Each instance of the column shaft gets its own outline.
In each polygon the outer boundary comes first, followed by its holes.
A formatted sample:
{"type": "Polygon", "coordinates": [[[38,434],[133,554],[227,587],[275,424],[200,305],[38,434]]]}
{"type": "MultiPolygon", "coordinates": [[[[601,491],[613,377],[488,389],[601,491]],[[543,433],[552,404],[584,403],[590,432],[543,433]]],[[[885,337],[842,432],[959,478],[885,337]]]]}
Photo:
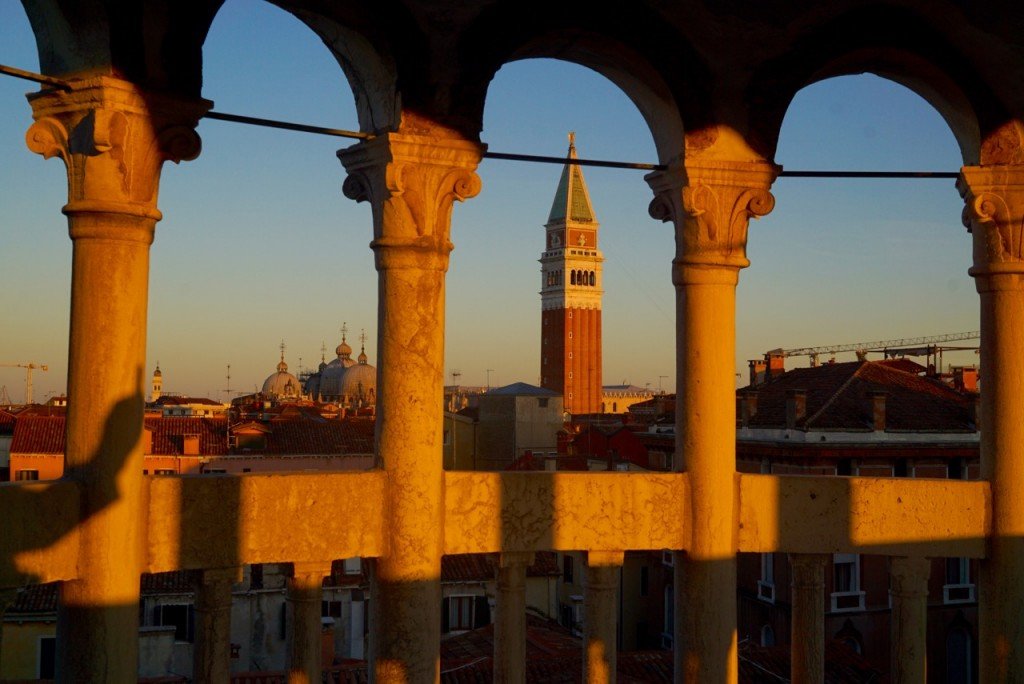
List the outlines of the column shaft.
{"type": "Polygon", "coordinates": [[[320,684],[322,675],[322,636],[321,604],[323,597],[323,580],[330,572],[330,564],[295,564],[292,577],[288,578],[286,594],[287,658],[288,684],[320,684]]]}
{"type": "Polygon", "coordinates": [[[930,561],[926,558],[892,557],[890,566],[892,607],[891,630],[891,681],[895,684],[925,684],[927,677],[926,656],[928,579],[930,572],[930,561]]]}
{"type": "Polygon", "coordinates": [[[196,611],[196,640],[194,650],[194,681],[198,684],[216,684],[230,680],[230,669],[231,651],[230,647],[232,590],[233,584],[240,580],[240,568],[204,570],[197,588],[196,611]]]}
{"type": "Polygon", "coordinates": [[[970,270],[981,298],[981,410],[980,443],[982,477],[991,482],[992,504],[992,526],[987,558],[981,562],[979,605],[979,650],[980,680],[986,682],[1014,681],[1024,669],[1024,616],[1019,607],[1024,604],[1024,475],[1024,358],[1019,351],[1024,347],[1024,251],[1018,232],[1024,219],[1024,166],[964,167],[957,185],[967,204],[963,219],[973,234],[974,265],[970,270]]]}
{"type": "Polygon", "coordinates": [[[73,243],[66,436],[65,477],[79,482],[82,490],[78,578],[63,584],[58,612],[57,677],[60,682],[134,682],[137,676],[138,653],[139,591],[145,534],[142,434],[149,261],[149,249],[160,213],[156,208],[159,173],[163,161],[196,157],[200,142],[192,129],[209,103],[174,101],[142,92],[127,82],[102,77],[71,81],[69,91],[46,91],[29,96],[36,121],[26,135],[29,148],[45,157],[61,156],[67,166],[69,197],[64,209],[73,243]]]}
{"type": "Polygon", "coordinates": [[[819,684],[824,681],[824,655],[825,633],[824,622],[825,602],[825,572],[831,556],[824,554],[791,554],[789,558],[791,567],[792,612],[791,619],[791,658],[792,664],[791,677],[793,684],[819,684]]]}
{"type": "Polygon", "coordinates": [[[526,678],[525,664],[526,658],[526,608],[525,587],[526,571],[533,558],[533,553],[503,553],[500,557],[497,582],[494,654],[494,681],[498,684],[525,684],[526,678]]]}
{"type": "Polygon", "coordinates": [[[438,680],[441,615],[440,563],[443,550],[443,389],[445,278],[450,250],[450,215],[453,201],[476,195],[480,181],[473,172],[482,152],[480,145],[459,141],[390,133],[338,153],[349,174],[343,189],[350,198],[370,201],[374,217],[374,250],[378,275],[378,383],[376,441],[378,460],[389,475],[385,508],[388,551],[377,560],[373,586],[371,648],[373,678],[380,682],[429,682],[438,680]]]}
{"type": "Polygon", "coordinates": [[[675,681],[736,682],[738,677],[736,619],[735,350],[735,290],[739,269],[749,265],[745,253],[748,219],[771,211],[774,201],[768,189],[778,170],[768,163],[703,160],[646,177],[657,195],[650,208],[652,217],[674,221],[677,246],[672,278],[676,287],[677,329],[676,468],[687,472],[690,489],[690,517],[692,533],[687,554],[676,554],[675,681]]]}
{"type": "Polygon", "coordinates": [[[617,676],[617,631],[619,578],[623,561],[623,552],[588,552],[587,559],[585,589],[584,628],[585,632],[584,681],[590,684],[603,684],[616,682],[617,676]]]}

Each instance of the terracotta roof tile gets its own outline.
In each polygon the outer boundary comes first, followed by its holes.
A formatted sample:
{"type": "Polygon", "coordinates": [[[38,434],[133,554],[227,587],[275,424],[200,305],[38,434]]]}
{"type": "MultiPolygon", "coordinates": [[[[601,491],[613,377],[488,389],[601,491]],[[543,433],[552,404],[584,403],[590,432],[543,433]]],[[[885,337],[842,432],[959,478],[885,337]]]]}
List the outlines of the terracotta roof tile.
{"type": "Polygon", "coordinates": [[[374,440],[375,424],[373,420],[317,420],[295,419],[272,422],[265,453],[279,455],[346,454],[371,454],[374,450],[374,440]]]}
{"type": "Polygon", "coordinates": [[[19,415],[16,422],[11,448],[11,453],[42,453],[63,454],[65,449],[65,420],[63,416],[19,415]]]}

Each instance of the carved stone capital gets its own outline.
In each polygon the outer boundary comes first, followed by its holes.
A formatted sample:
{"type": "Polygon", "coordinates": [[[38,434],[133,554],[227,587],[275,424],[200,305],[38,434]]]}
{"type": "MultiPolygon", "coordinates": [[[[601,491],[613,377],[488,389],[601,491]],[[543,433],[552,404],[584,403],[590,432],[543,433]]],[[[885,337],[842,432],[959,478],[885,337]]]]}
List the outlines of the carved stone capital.
{"type": "Polygon", "coordinates": [[[965,202],[962,221],[973,236],[973,265],[969,272],[975,279],[979,291],[1024,288],[1021,277],[1024,273],[1024,164],[987,167],[963,167],[956,185],[965,202]]]}
{"type": "MultiPolygon", "coordinates": [[[[66,91],[45,91],[29,95],[35,122],[27,131],[26,142],[30,150],[46,158],[59,157],[65,162],[68,175],[68,203],[64,209],[67,215],[94,214],[112,214],[137,217],[153,223],[161,217],[156,205],[160,171],[164,161],[178,162],[196,158],[202,146],[194,129],[201,117],[213,104],[204,100],[181,100],[146,92],[127,82],[107,77],[69,81],[70,89],[66,91]]],[[[87,232],[101,229],[95,224],[87,232]]],[[[97,237],[117,237],[103,234],[97,237]]]]}
{"type": "Polygon", "coordinates": [[[728,271],[725,277],[735,279],[735,272],[749,265],[745,252],[749,219],[766,215],[774,208],[774,199],[769,189],[781,168],[765,162],[736,162],[704,160],[650,174],[646,178],[655,195],[648,210],[652,218],[675,224],[677,247],[675,277],[676,283],[702,281],[714,275],[710,271],[728,271]]]}
{"type": "Polygon", "coordinates": [[[473,197],[480,191],[481,183],[475,171],[485,148],[479,144],[457,140],[439,140],[434,137],[388,133],[340,151],[338,155],[348,174],[343,186],[343,193],[353,200],[370,202],[373,214],[374,238],[371,247],[375,251],[378,268],[422,268],[445,271],[452,245],[449,239],[452,203],[473,197]]]}

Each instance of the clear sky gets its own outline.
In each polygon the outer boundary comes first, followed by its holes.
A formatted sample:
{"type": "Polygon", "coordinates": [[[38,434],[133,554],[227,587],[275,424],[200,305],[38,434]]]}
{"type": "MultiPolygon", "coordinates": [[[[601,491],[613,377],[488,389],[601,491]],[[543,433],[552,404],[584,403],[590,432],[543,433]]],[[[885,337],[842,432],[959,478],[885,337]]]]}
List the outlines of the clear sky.
{"type": "MultiPolygon", "coordinates": [[[[224,399],[226,366],[231,363],[231,389],[250,391],[274,370],[283,338],[290,370],[319,363],[322,342],[330,359],[345,321],[353,348],[365,328],[371,365],[376,357],[376,277],[373,268],[369,207],[342,197],[343,173],[334,153],[345,140],[205,120],[198,128],[205,147],[198,161],[165,166],[159,200],[164,216],[153,245],[147,374],[159,360],[166,390],[224,399]]],[[[978,329],[977,296],[969,276],[970,240],[959,219],[962,205],[951,180],[778,180],[774,213],[751,224],[748,255],[753,265],[741,274],[738,296],[737,373],[768,349],[938,334],[978,329]]],[[[464,384],[500,384],[539,381],[539,256],[560,166],[486,160],[480,167],[483,193],[454,209],[447,306],[446,383],[457,368],[464,384]]],[[[60,160],[44,161],[26,150],[23,134],[32,121],[24,95],[32,83],[0,77],[0,363],[49,363],[50,372],[35,374],[36,401],[65,390],[71,242],[60,209],[66,199],[66,178],[60,160]]],[[[604,381],[674,390],[674,296],[669,274],[674,245],[671,228],[646,215],[651,194],[640,172],[586,168],[585,174],[599,220],[605,261],[604,381]]],[[[284,11],[257,0],[228,0],[214,23],[204,50],[204,93],[220,111],[358,129],[351,93],[339,66],[316,36],[284,11]]],[[[787,115],[776,161],[790,169],[897,170],[956,170],[961,162],[956,143],[942,119],[924,100],[902,87],[870,75],[828,80],[800,92],[787,115]]],[[[489,92],[482,138],[495,151],[563,155],[567,131],[575,130],[580,157],[656,162],[651,136],[633,104],[606,79],[582,67],[546,59],[507,64],[497,75],[489,92]]],[[[0,63],[38,70],[33,37],[19,1],[0,0],[0,63]]],[[[16,402],[24,396],[24,371],[0,367],[0,382],[16,402]]],[[[970,353],[955,361],[976,363],[970,353]]]]}

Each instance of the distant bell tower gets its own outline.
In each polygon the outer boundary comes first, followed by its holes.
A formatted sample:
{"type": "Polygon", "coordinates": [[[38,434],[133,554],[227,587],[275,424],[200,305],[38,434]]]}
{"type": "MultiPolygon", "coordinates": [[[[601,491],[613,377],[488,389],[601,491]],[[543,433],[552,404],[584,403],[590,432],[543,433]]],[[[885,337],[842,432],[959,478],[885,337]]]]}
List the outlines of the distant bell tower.
{"type": "MultiPolygon", "coordinates": [[[[540,260],[542,276],[541,302],[542,316],[541,386],[563,394],[565,410],[575,414],[601,413],[602,385],[601,314],[603,257],[598,248],[598,227],[581,168],[578,164],[565,163],[545,230],[546,244],[540,260]]],[[[574,133],[569,133],[568,160],[577,159],[574,133]]]]}
{"type": "Polygon", "coordinates": [[[159,367],[159,363],[157,362],[152,379],[152,389],[150,401],[153,402],[157,401],[162,395],[162,373],[159,367]]]}

